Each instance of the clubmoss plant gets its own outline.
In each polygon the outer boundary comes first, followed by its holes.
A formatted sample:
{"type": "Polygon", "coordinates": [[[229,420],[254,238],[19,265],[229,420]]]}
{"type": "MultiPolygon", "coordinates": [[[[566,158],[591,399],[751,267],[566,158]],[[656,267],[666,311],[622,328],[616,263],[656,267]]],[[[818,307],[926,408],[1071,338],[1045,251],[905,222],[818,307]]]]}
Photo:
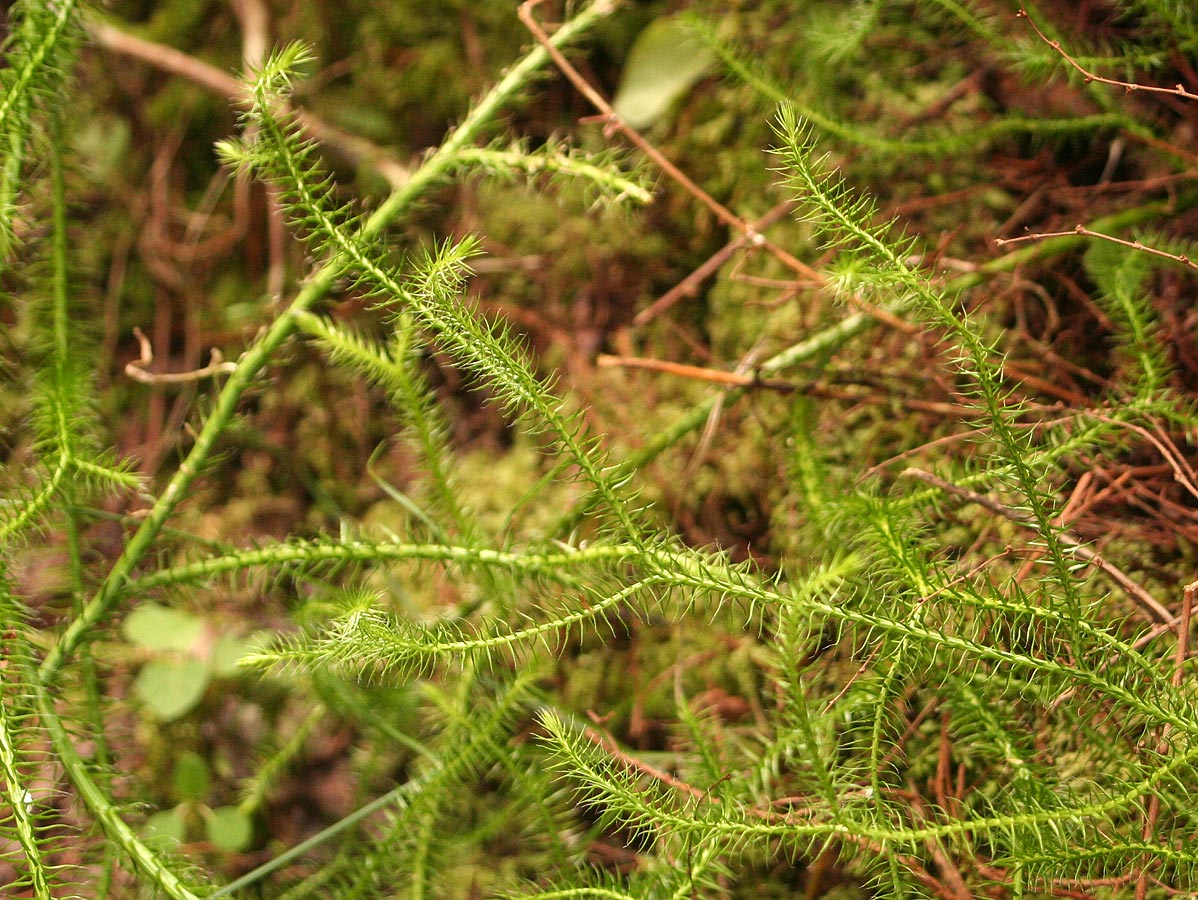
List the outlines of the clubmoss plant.
{"type": "MultiPolygon", "coordinates": [[[[596,204],[649,202],[644,180],[610,155],[487,137],[550,60],[546,46],[530,50],[373,212],[344,201],[297,115],[292,83],[312,58],[303,44],[285,44],[246,84],[241,137],[217,148],[231,170],[264,182],[311,259],[311,272],[222,376],[168,481],[148,485],[109,449],[89,385],[90,340],[72,309],[63,107],[54,94],[71,65],[74,3],[17,6],[1,103],[0,261],[25,257],[23,191],[46,194],[45,271],[19,308],[31,341],[29,447],[23,464],[8,467],[0,524],[2,859],[9,896],[336,897],[688,898],[783,893],[787,871],[801,870],[813,898],[826,871],[855,896],[1166,896],[1198,885],[1198,701],[1192,685],[1192,607],[1198,596],[1177,559],[1139,564],[1132,546],[1094,547],[1076,532],[1069,496],[1086,474],[1146,443],[1162,456],[1192,509],[1198,489],[1186,453],[1198,426],[1151,291],[1164,271],[1193,280],[1184,245],[1166,239],[1168,212],[1198,202],[1191,184],[1174,199],[1092,217],[1086,232],[1109,234],[1141,224],[1158,252],[1062,233],[944,278],[926,265],[926,241],[891,220],[820,151],[824,144],[941,158],[996,141],[1122,134],[1164,140],[1108,96],[1093,116],[995,119],[984,127],[890,138],[790,94],[708,25],[696,29],[735,78],[776,102],[771,166],[781,189],[824,250],[817,289],[856,308],[830,306],[825,326],[766,357],[755,375],[646,438],[640,451],[619,459],[508,323],[483,311],[467,291],[482,239],[459,236],[397,247],[397,230],[436,189],[466,178],[580,180],[596,204]],[[262,813],[272,788],[324,724],[353,722],[365,773],[351,813],[292,847],[266,846],[250,870],[213,888],[186,852],[144,839],[145,811],[125,801],[106,749],[109,698],[95,656],[112,623],[142,602],[167,602],[260,573],[297,598],[296,626],[277,630],[241,661],[247,673],[308,704],[295,733],[271,736],[236,802],[241,817],[262,813]],[[178,542],[167,526],[217,460],[246,399],[299,341],[382,393],[422,477],[414,490],[387,489],[406,516],[387,538],[356,527],[233,549],[178,542]],[[772,570],[683,540],[644,499],[644,468],[698,431],[715,407],[785,375],[780,508],[794,525],[772,570]],[[891,455],[911,465],[847,458],[818,394],[821,364],[885,320],[927,338],[953,414],[943,437],[966,449],[944,454],[906,445],[891,455]],[[1011,372],[1010,327],[969,293],[990,277],[1082,249],[1080,263],[1107,324],[1113,366],[1100,391],[1071,407],[1032,402],[1011,372]],[[433,352],[452,362],[539,451],[539,484],[554,482],[573,503],[533,539],[482,523],[456,480],[450,431],[422,361],[433,352]],[[643,693],[609,714],[636,721],[650,701],[672,712],[664,734],[635,750],[615,738],[602,711],[571,708],[560,685],[593,647],[624,642],[656,666],[643,693]],[[53,534],[66,546],[69,610],[53,632],[15,574],[24,547],[53,534]],[[146,504],[109,559],[85,547],[81,520],[99,496],[141,496],[146,504]],[[448,600],[404,603],[378,586],[413,582],[436,579],[448,600]],[[47,784],[81,801],[94,832],[75,832],[47,784]],[[347,322],[337,300],[349,297],[375,315],[373,336],[347,322]],[[721,680],[692,671],[697,657],[725,662],[721,680]],[[48,153],[45,177],[30,167],[34,141],[48,153]]],[[[916,4],[996,54],[1056,57],[1051,44],[1012,42],[968,3],[916,4]]],[[[885,3],[855,6],[856,30],[822,59],[850,59],[887,22],[885,3]]],[[[1169,4],[1139,4],[1135,14],[1177,30],[1178,48],[1198,44],[1195,22],[1169,4]]],[[[581,38],[616,6],[601,0],[581,9],[552,35],[555,48],[581,38]]],[[[1151,48],[1132,46],[1125,64],[1142,72],[1151,48]]]]}

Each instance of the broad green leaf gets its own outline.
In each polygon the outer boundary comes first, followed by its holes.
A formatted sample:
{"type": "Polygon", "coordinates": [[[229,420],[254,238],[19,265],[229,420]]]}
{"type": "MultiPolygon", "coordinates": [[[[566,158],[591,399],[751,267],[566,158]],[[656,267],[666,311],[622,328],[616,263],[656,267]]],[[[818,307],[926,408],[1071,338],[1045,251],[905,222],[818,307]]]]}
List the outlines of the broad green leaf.
{"type": "Polygon", "coordinates": [[[152,660],[143,666],[134,684],[134,692],[158,719],[168,721],[178,718],[196,706],[203,695],[210,679],[210,673],[204,661],[192,658],[180,659],[161,658],[152,660]]]}
{"type": "Polygon", "coordinates": [[[229,806],[206,811],[204,815],[207,838],[214,845],[220,849],[230,851],[239,851],[248,846],[252,838],[253,828],[251,819],[236,807],[229,806]]]}
{"type": "Polygon", "coordinates": [[[620,86],[613,102],[614,110],[634,128],[646,128],[662,118],[674,102],[682,96],[709,71],[714,61],[713,54],[684,24],[674,18],[664,17],[655,20],[641,32],[633,46],[623,72],[620,86]]]}
{"type": "Polygon", "coordinates": [[[193,647],[202,634],[205,625],[199,617],[183,611],[166,608],[154,603],[147,603],[134,610],[125,620],[122,631],[127,640],[148,649],[158,651],[185,651],[193,647]]]}

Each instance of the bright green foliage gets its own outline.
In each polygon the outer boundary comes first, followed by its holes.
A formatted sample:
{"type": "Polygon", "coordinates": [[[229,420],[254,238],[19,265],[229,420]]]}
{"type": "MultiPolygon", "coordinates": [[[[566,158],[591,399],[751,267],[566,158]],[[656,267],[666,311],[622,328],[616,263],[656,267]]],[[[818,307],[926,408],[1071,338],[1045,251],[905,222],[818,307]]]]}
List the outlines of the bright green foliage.
{"type": "MultiPolygon", "coordinates": [[[[1128,884],[1139,875],[1184,892],[1198,882],[1192,786],[1198,776],[1198,698],[1170,640],[1176,599],[1144,598],[1067,529],[1065,499],[1077,473],[1163,420],[1192,435],[1198,416],[1181,401],[1150,290],[1166,259],[1108,243],[1089,246],[1081,263],[1112,326],[1115,369],[1092,408],[1061,410],[1015,398],[1003,321],[968,301],[982,277],[1083,245],[1071,234],[944,280],[923,265],[927,249],[822,154],[825,143],[940,158],[1000,140],[1152,131],[1119,109],[1057,119],[994,118],[988,125],[891,137],[753,63],[712,22],[691,27],[753,102],[778,100],[770,165],[806,241],[823,247],[821,292],[863,308],[850,314],[830,305],[804,339],[772,350],[757,373],[811,379],[886,314],[935,339],[959,411],[952,425],[968,452],[938,457],[884,414],[856,433],[801,390],[770,398],[757,411],[784,439],[746,447],[748,458],[780,445],[787,458],[771,460],[780,537],[775,571],[681,539],[654,506],[648,464],[684,443],[733,392],[695,402],[626,455],[590,429],[577,401],[544,372],[516,330],[467,296],[482,237],[397,238],[433,190],[466,178],[529,179],[538,187],[582,182],[587,203],[647,203],[648,189],[612,155],[583,153],[558,141],[479,143],[548,61],[543,48],[528,53],[373,212],[346,201],[292,108],[297,75],[314,61],[309,47],[290,43],[269,57],[249,85],[242,137],[217,148],[230,167],[269,184],[312,268],[209,395],[171,478],[154,494],[109,452],[88,388],[89,341],[71,316],[61,109],[50,101],[76,11],[66,3],[19,7],[0,109],[0,135],[7,149],[0,192],[0,260],[16,256],[16,205],[36,124],[51,134],[48,300],[32,294],[21,310],[31,334],[29,466],[7,475],[0,519],[0,617],[5,675],[0,703],[1,836],[12,896],[86,896],[88,868],[62,870],[60,849],[108,874],[130,868],[145,895],[174,897],[458,897],[603,898],[765,896],[790,888],[772,873],[833,860],[847,896],[916,897],[955,877],[963,896],[1052,896],[1055,881],[1128,884]],[[248,392],[271,393],[267,369],[282,370],[303,342],[330,367],[377,390],[418,474],[402,486],[370,471],[390,515],[364,525],[343,514],[340,528],[235,549],[167,529],[237,431],[248,392]],[[302,711],[262,740],[240,789],[226,788],[241,763],[182,749],[164,772],[158,812],[121,808],[104,735],[111,706],[94,661],[141,666],[130,686],[164,730],[196,739],[189,718],[217,679],[243,673],[276,709],[292,703],[302,711]],[[527,492],[507,505],[552,507],[533,534],[481,513],[455,457],[449,423],[422,361],[436,351],[496,404],[530,460],[527,492]],[[274,788],[301,765],[309,742],[354,724],[356,792],[333,824],[292,847],[255,843],[274,788]],[[68,625],[41,635],[8,567],[44,533],[62,535],[70,560],[68,625]],[[222,582],[287,596],[295,624],[252,644],[214,626],[205,592],[222,582]],[[96,497],[137,493],[146,503],[102,567],[84,551],[79,519],[96,497]],[[65,833],[31,785],[47,766],[86,807],[101,838],[65,833]],[[177,856],[197,842],[216,857],[256,848],[268,862],[217,889],[177,856]],[[634,752],[609,737],[649,717],[668,732],[634,752]],[[327,297],[363,298],[373,319],[358,328],[327,297]],[[869,465],[873,458],[916,456],[934,472],[869,465]],[[598,868],[598,846],[623,849],[634,864],[598,868]],[[585,715],[612,694],[609,718],[585,715]]],[[[874,36],[894,37],[888,4],[812,4],[805,41],[821,66],[861,60],[874,36]]],[[[1047,54],[1010,40],[973,5],[938,0],[920,25],[1026,63],[1047,54]]],[[[1168,5],[1138,3],[1138,15],[1179,30],[1178,47],[1195,45],[1193,17],[1168,5]]],[[[562,46],[615,10],[597,1],[554,33],[562,46]]],[[[1161,225],[1155,205],[1105,218],[1102,226],[1161,225]]],[[[702,70],[648,89],[668,107],[702,70]]],[[[753,312],[721,336],[731,348],[753,312]]],[[[1142,576],[1160,598],[1174,587],[1142,576]]]]}

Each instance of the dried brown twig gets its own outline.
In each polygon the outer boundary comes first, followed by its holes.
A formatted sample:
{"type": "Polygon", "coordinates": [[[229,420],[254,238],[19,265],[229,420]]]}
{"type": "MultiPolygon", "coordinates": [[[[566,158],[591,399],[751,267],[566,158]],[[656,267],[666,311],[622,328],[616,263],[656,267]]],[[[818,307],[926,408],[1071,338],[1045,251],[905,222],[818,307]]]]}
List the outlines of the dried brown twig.
{"type": "MultiPolygon", "coordinates": [[[[98,45],[116,54],[141,61],[163,71],[181,76],[206,90],[239,102],[246,98],[246,89],[242,81],[218,68],[174,48],[137,37],[92,16],[84,20],[88,36],[98,45]]],[[[295,108],[293,112],[301,129],[312,138],[336,151],[352,163],[370,165],[393,187],[406,183],[410,174],[408,167],[369,140],[338,129],[306,110],[295,108]]]]}
{"type": "Polygon", "coordinates": [[[1025,8],[1021,6],[1016,16],[1026,20],[1042,41],[1058,53],[1067,64],[1084,77],[1087,83],[1100,83],[1123,88],[1127,93],[1142,92],[1162,94],[1176,96],[1191,100],[1198,100],[1198,94],[1189,91],[1180,83],[1172,87],[1163,87],[1147,85],[1108,78],[1091,72],[1082,66],[1063,49],[1060,42],[1049,38],[1032,19],[1025,8]]]}
{"type": "MultiPolygon", "coordinates": [[[[1066,532],[1057,532],[1057,539],[1071,548],[1077,556],[1105,572],[1125,591],[1144,615],[1153,622],[1172,625],[1176,619],[1171,612],[1141,585],[1120,569],[1084,544],[1076,537],[1066,532]]],[[[1037,524],[1029,515],[982,494],[952,483],[933,474],[917,468],[908,468],[900,475],[913,478],[989,510],[1021,526],[1038,530],[1037,524]]]]}
{"type": "Polygon", "coordinates": [[[1148,246],[1137,240],[1131,241],[1091,230],[1083,225],[1079,224],[1071,231],[1034,233],[1012,238],[995,238],[995,244],[1001,246],[1019,242],[1077,235],[1096,238],[1177,262],[1190,268],[1198,270],[1198,264],[1186,255],[1171,253],[1148,246]]]}
{"type": "Polygon", "coordinates": [[[739,234],[681,281],[634,317],[633,324],[637,326],[645,325],[685,298],[696,294],[701,283],[716,272],[733,255],[750,245],[748,233],[760,233],[794,209],[794,201],[784,201],[749,226],[751,231],[739,234]]]}
{"type": "Polygon", "coordinates": [[[140,358],[127,364],[124,370],[128,376],[139,382],[147,384],[175,384],[192,382],[206,378],[231,373],[236,370],[236,363],[225,361],[219,349],[212,348],[209,366],[187,372],[175,373],[154,373],[145,368],[153,363],[154,356],[150,341],[140,328],[136,327],[132,329],[140,344],[140,358]]]}
{"type": "Polygon", "coordinates": [[[621,133],[672,180],[707,207],[722,222],[742,235],[748,245],[767,250],[788,268],[805,278],[821,284],[826,280],[821,274],[769,240],[751,224],[721,204],[701,188],[619,115],[603,95],[595,89],[551,42],[548,35],[533,14],[534,9],[542,4],[545,0],[525,0],[519,8],[519,17],[538,43],[543,47],[560,70],[579,92],[599,110],[606,124],[606,131],[621,133]]]}
{"type": "Polygon", "coordinates": [[[683,364],[651,358],[616,356],[601,354],[596,361],[600,367],[611,367],[634,368],[656,371],[681,377],[734,387],[745,388],[764,388],[787,392],[796,390],[799,386],[789,381],[774,379],[763,379],[756,373],[742,373],[683,364]]]}

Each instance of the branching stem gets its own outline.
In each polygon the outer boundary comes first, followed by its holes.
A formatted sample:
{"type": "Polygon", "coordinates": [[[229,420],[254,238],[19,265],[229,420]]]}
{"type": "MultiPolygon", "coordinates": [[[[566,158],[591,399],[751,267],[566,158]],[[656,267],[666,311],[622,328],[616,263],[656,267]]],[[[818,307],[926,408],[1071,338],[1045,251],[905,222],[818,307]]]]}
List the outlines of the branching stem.
{"type": "MultiPolygon", "coordinates": [[[[297,316],[328,295],[346,262],[338,255],[314,273],[284,312],[242,356],[221,391],[192,448],[125,547],[100,587],[44,658],[38,677],[45,686],[53,682],[59,671],[98,622],[107,615],[174,510],[210,458],[218,440],[234,416],[242,396],[297,328],[297,316]]],[[[548,47],[538,45],[510,70],[473,109],[431,157],[362,224],[361,238],[372,238],[405,213],[427,189],[438,183],[463,149],[472,143],[550,59],[548,47]]],[[[560,28],[548,46],[554,49],[575,39],[615,8],[611,2],[598,2],[584,10],[560,28]]]]}

